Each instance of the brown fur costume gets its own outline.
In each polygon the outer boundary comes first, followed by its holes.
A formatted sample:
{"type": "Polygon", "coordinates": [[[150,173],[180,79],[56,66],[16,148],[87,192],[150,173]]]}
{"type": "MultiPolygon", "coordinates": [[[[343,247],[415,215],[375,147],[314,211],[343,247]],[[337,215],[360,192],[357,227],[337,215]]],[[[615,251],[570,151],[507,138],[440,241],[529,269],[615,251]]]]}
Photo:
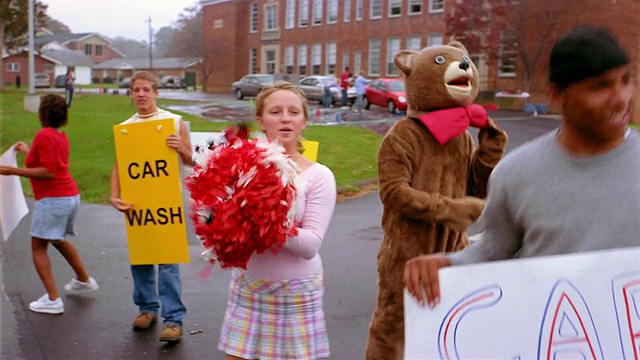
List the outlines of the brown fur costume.
{"type": "Polygon", "coordinates": [[[464,131],[441,146],[428,128],[416,119],[433,111],[466,106],[472,104],[478,92],[478,71],[470,61],[466,49],[460,44],[456,42],[447,45],[423,48],[420,52],[404,50],[396,55],[395,63],[405,78],[405,88],[409,104],[407,115],[392,127],[383,140],[379,154],[379,176],[380,196],[384,206],[382,220],[384,235],[377,261],[379,278],[377,307],[372,315],[365,359],[393,360],[402,358],[404,349],[403,272],[406,261],[421,254],[458,251],[469,245],[466,228],[481,215],[489,175],[503,155],[507,140],[506,135],[492,119],[488,119],[487,126],[479,131],[477,151],[469,131],[464,131]],[[461,76],[469,79],[460,83],[461,76]]]}

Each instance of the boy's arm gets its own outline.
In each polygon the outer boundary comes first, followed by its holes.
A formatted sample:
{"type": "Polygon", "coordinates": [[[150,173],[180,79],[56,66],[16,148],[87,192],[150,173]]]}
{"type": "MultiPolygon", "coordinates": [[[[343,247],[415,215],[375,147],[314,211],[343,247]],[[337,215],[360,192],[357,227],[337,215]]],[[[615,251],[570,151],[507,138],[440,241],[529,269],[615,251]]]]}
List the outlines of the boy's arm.
{"type": "Polygon", "coordinates": [[[110,199],[111,203],[116,209],[120,211],[125,212],[131,209],[133,205],[124,201],[120,197],[120,191],[119,174],[117,165],[117,161],[116,161],[113,168],[111,175],[110,182],[110,199]]]}

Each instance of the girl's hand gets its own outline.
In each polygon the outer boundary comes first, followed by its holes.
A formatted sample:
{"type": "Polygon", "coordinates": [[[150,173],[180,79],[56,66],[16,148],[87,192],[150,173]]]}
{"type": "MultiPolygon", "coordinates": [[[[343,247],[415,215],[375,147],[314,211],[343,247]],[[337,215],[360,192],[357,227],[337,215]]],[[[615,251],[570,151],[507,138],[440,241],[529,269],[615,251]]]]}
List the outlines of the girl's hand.
{"type": "Polygon", "coordinates": [[[0,165],[0,175],[14,175],[13,172],[14,167],[4,165],[0,165]]]}
{"type": "Polygon", "coordinates": [[[14,146],[15,150],[24,153],[28,153],[30,149],[28,145],[25,143],[21,141],[18,141],[14,146]]]}

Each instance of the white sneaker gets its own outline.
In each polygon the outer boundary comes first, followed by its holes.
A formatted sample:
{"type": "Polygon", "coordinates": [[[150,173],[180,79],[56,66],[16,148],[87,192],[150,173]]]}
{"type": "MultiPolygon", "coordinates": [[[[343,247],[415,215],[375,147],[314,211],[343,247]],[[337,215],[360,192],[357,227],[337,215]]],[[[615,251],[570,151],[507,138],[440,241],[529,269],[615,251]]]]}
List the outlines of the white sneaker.
{"type": "Polygon", "coordinates": [[[29,304],[29,309],[35,312],[39,313],[58,314],[62,314],[64,311],[64,305],[60,297],[54,301],[51,301],[47,293],[46,293],[38,299],[39,300],[34,301],[29,304]]]}
{"type": "Polygon", "coordinates": [[[74,278],[71,279],[70,282],[65,285],[64,284],[64,288],[67,292],[76,294],[88,292],[97,290],[99,288],[98,284],[94,278],[90,277],[87,282],[81,282],[74,278]]]}

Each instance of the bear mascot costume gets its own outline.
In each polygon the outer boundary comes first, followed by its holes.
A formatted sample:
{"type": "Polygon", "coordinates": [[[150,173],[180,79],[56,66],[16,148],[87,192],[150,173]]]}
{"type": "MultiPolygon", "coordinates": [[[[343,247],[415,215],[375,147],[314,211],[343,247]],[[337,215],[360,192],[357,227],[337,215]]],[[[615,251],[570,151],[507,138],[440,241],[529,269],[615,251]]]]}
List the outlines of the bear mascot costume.
{"type": "Polygon", "coordinates": [[[407,261],[418,255],[458,251],[468,246],[467,227],[478,219],[483,209],[489,175],[503,156],[507,140],[506,133],[490,118],[482,106],[473,104],[478,92],[478,71],[463,45],[456,41],[446,45],[427,47],[419,51],[402,50],[395,57],[394,62],[404,79],[408,105],[407,115],[396,123],[387,133],[381,145],[378,162],[380,197],[383,204],[382,227],[385,234],[377,256],[378,280],[377,306],[371,320],[365,356],[367,360],[394,360],[403,358],[404,342],[403,271],[407,261]],[[477,150],[471,135],[466,129],[471,126],[479,129],[477,150]]]}

